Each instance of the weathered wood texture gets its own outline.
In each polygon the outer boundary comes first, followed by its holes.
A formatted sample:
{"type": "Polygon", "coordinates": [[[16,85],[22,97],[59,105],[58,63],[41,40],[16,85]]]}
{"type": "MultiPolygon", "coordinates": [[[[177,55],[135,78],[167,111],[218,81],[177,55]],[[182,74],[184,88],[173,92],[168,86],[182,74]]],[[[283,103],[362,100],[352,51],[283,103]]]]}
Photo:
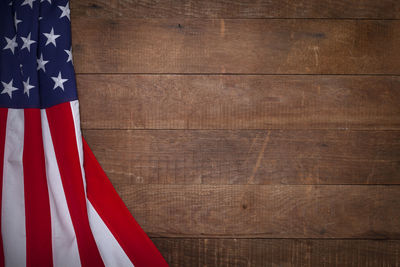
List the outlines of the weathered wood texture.
{"type": "Polygon", "coordinates": [[[87,129],[269,129],[389,129],[400,129],[400,76],[329,76],[297,75],[291,76],[257,75],[78,75],[79,96],[82,106],[82,126],[87,129]]]}
{"type": "Polygon", "coordinates": [[[73,21],[73,44],[77,72],[82,73],[244,73],[271,74],[400,74],[400,20],[331,20],[229,19],[224,20],[206,19],[97,19],[79,18],[73,21]]]}
{"type": "Polygon", "coordinates": [[[190,0],[184,0],[178,1],[172,0],[164,1],[142,0],[76,0],[71,2],[72,15],[76,17],[113,18],[120,17],[127,18],[174,18],[178,17],[203,18],[363,18],[386,19],[400,19],[400,5],[399,1],[387,0],[338,0],[333,1],[325,0],[263,0],[259,1],[247,0],[206,0],[202,1],[190,0]]]}
{"type": "Polygon", "coordinates": [[[149,235],[153,237],[165,236],[170,237],[226,237],[289,238],[363,238],[400,239],[400,218],[399,214],[400,196],[399,186],[386,186],[370,185],[366,186],[352,185],[320,185],[316,186],[304,185],[291,186],[283,185],[276,186],[268,185],[146,185],[121,186],[117,183],[114,185],[138,222],[149,235]]]}
{"type": "Polygon", "coordinates": [[[239,267],[252,266],[303,266],[307,267],[324,266],[349,266],[372,267],[385,267],[387,266],[396,267],[400,266],[400,241],[360,240],[295,240],[285,239],[281,240],[277,239],[177,239],[153,238],[153,241],[162,252],[171,267],[214,266],[239,267]]]}
{"type": "Polygon", "coordinates": [[[221,131],[199,130],[190,131],[158,130],[133,131],[121,130],[85,130],[84,135],[101,164],[110,178],[118,187],[136,184],[400,184],[400,131],[299,130],[275,130],[269,131],[261,130],[221,131]]]}
{"type": "Polygon", "coordinates": [[[169,0],[165,1],[141,0],[71,0],[73,45],[82,116],[82,126],[85,137],[119,193],[138,222],[151,237],[171,266],[400,266],[400,1],[390,0],[262,0],[258,1],[244,0],[169,0]]]}

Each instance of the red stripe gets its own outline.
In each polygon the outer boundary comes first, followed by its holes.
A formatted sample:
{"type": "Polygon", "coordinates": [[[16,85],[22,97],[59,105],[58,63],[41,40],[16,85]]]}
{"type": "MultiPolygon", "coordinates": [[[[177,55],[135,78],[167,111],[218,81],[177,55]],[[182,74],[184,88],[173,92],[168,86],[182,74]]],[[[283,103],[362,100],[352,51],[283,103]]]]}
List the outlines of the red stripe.
{"type": "Polygon", "coordinates": [[[123,249],[129,258],[136,267],[157,266],[168,266],[168,265],[155,246],[132,216],[107,177],[91,151],[85,140],[83,140],[84,160],[84,166],[87,185],[87,191],[88,199],[123,249]]]}
{"type": "Polygon", "coordinates": [[[83,267],[91,267],[104,266],[89,225],[85,194],[81,169],[77,147],[73,117],[71,107],[69,102],[54,106],[46,110],[48,120],[56,157],[67,202],[75,232],[80,256],[81,263],[83,267]]]}
{"type": "Polygon", "coordinates": [[[45,162],[43,145],[40,109],[24,109],[24,143],[23,160],[24,182],[25,211],[26,229],[26,246],[27,266],[53,266],[52,257],[51,219],[50,210],[49,197],[46,178],[45,162]]]}
{"type": "Polygon", "coordinates": [[[4,254],[2,237],[1,232],[1,217],[2,197],[3,174],[4,154],[5,140],[8,110],[7,108],[0,108],[0,267],[4,267],[4,254]]]}

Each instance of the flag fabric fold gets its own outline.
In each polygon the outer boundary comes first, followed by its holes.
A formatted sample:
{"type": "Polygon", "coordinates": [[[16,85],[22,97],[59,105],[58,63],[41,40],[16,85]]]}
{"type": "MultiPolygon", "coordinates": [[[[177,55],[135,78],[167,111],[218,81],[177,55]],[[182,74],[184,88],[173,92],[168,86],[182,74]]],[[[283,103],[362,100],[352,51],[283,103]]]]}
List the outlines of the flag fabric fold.
{"type": "Polygon", "coordinates": [[[154,245],[132,216],[103,171],[81,134],[79,109],[72,55],[69,0],[0,0],[0,211],[0,266],[82,266],[86,267],[107,266],[168,266],[154,245]]]}

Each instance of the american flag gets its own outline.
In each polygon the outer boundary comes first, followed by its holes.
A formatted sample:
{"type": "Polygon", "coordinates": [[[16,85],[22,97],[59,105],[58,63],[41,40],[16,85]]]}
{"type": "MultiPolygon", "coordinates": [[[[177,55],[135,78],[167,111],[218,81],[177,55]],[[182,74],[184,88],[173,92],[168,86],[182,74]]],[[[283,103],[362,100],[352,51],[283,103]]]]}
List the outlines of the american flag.
{"type": "Polygon", "coordinates": [[[161,255],[148,237],[136,222],[116,192],[81,135],[79,111],[71,47],[69,0],[0,0],[0,180],[0,219],[1,223],[0,266],[153,266],[168,266],[161,255]]]}

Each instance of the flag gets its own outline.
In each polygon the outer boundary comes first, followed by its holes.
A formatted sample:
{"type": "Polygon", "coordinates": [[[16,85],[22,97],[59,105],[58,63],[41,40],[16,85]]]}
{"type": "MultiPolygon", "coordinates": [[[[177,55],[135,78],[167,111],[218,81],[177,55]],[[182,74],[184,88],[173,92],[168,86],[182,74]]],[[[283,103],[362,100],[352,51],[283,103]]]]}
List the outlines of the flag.
{"type": "Polygon", "coordinates": [[[107,266],[167,266],[166,262],[148,237],[134,219],[112,186],[81,134],[79,111],[71,45],[69,0],[0,0],[0,210],[1,233],[0,252],[0,266],[18,267],[23,266],[82,266],[86,267],[107,266]]]}

